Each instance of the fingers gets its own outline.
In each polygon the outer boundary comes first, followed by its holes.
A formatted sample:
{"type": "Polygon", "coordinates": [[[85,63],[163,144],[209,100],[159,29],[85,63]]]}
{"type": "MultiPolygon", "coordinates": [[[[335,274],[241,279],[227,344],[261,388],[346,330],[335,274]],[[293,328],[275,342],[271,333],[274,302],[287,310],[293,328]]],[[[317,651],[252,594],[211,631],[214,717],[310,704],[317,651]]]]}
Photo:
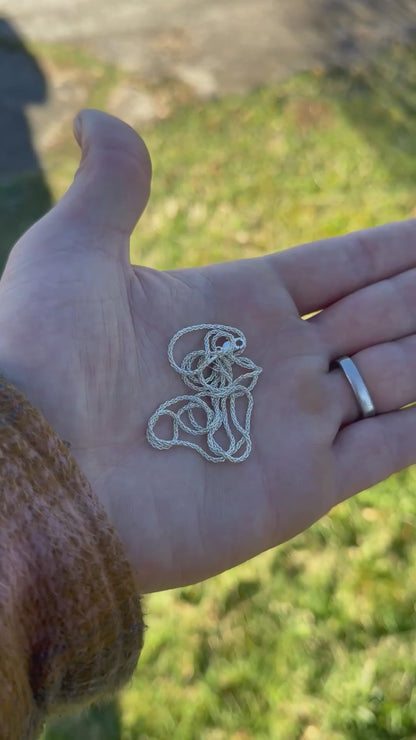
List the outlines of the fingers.
{"type": "Polygon", "coordinates": [[[416,462],[416,405],[402,410],[360,421],[345,427],[337,436],[333,448],[338,479],[338,503],[384,480],[393,474],[408,467],[416,462]]]}
{"type": "Polygon", "coordinates": [[[416,266],[416,220],[412,219],[357,232],[296,247],[261,258],[269,261],[271,269],[278,273],[297,306],[300,316],[316,311],[365,286],[392,276],[416,266]]]}
{"type": "MultiPolygon", "coordinates": [[[[369,392],[377,414],[382,414],[393,411],[416,401],[416,335],[395,341],[377,345],[361,351],[351,356],[369,392]]],[[[353,422],[360,418],[361,412],[352,390],[343,371],[338,368],[329,372],[327,378],[328,394],[334,414],[337,427],[353,422]]]]}
{"type": "Polygon", "coordinates": [[[416,269],[412,269],[390,279],[379,282],[358,291],[338,301],[316,315],[306,320],[316,327],[323,345],[327,348],[329,358],[333,360],[343,354],[349,355],[367,347],[383,342],[394,340],[416,332],[416,269]]]}
{"type": "Polygon", "coordinates": [[[82,151],[82,157],[72,185],[53,211],[53,215],[59,217],[60,223],[64,219],[93,230],[98,228],[103,234],[108,230],[129,236],[146,205],[150,194],[151,168],[151,161],[144,143],[132,128],[120,120],[97,110],[87,109],[80,112],[74,122],[74,135],[82,151]]]}
{"type": "MultiPolygon", "coordinates": [[[[351,356],[367,386],[378,414],[397,409],[416,400],[416,269],[412,269],[390,279],[379,282],[358,291],[338,301],[306,321],[317,329],[319,338],[327,351],[328,363],[343,355],[351,356]]],[[[344,424],[356,420],[360,414],[360,409],[342,371],[337,369],[329,374],[328,383],[334,406],[338,411],[338,422],[344,424]]]]}

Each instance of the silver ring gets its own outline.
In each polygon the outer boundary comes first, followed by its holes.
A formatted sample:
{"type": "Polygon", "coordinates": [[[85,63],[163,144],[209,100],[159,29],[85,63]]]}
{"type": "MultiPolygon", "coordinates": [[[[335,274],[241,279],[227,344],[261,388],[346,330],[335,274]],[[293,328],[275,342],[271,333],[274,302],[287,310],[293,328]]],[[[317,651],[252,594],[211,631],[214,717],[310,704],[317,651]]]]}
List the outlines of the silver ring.
{"type": "Polygon", "coordinates": [[[333,361],[332,365],[338,365],[343,371],[353,391],[361,411],[362,418],[373,417],[376,413],[374,405],[368,390],[354,362],[348,356],[344,356],[333,361]]]}

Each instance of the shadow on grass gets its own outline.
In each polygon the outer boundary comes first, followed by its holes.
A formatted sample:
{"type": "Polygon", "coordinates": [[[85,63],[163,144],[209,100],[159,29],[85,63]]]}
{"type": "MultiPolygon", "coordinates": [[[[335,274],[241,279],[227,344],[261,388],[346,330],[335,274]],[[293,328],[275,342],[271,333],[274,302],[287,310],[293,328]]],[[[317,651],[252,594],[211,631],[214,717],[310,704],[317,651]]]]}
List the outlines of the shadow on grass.
{"type": "MultiPolygon", "coordinates": [[[[343,64],[333,64],[325,70],[321,69],[301,73],[290,80],[282,95],[278,97],[278,104],[291,106],[295,127],[307,137],[313,129],[325,129],[326,120],[331,118],[330,110],[325,107],[325,100],[334,105],[375,153],[393,188],[408,194],[414,191],[416,172],[416,31],[409,31],[406,43],[396,43],[376,53],[355,57],[353,61],[343,64]]],[[[339,148],[346,147],[345,143],[339,141],[339,148]]]]}
{"type": "Polygon", "coordinates": [[[120,712],[116,698],[98,705],[93,705],[80,715],[71,717],[59,718],[50,721],[47,725],[42,736],[41,740],[73,740],[78,737],[81,740],[120,740],[121,736],[121,721],[120,712]]]}
{"type": "Polygon", "coordinates": [[[25,109],[28,104],[44,104],[47,99],[47,86],[44,74],[33,55],[29,52],[8,20],[0,18],[0,212],[0,274],[2,274],[9,254],[14,244],[23,233],[51,207],[51,195],[34,148],[25,109]]]}
{"type": "Polygon", "coordinates": [[[414,40],[406,46],[397,44],[368,61],[356,62],[350,70],[335,67],[327,74],[325,83],[329,95],[335,98],[345,115],[376,152],[392,183],[413,190],[415,185],[416,163],[416,35],[414,40]]]}

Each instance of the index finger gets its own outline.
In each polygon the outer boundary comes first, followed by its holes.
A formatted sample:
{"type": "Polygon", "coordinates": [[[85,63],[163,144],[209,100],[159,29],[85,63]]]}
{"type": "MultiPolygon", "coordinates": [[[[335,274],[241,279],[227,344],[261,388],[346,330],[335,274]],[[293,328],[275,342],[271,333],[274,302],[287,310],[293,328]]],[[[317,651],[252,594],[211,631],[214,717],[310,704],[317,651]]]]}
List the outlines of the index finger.
{"type": "Polygon", "coordinates": [[[361,288],[409,269],[416,267],[416,219],[410,219],[350,233],[344,236],[330,238],[302,245],[269,255],[262,259],[271,260],[271,268],[278,273],[295,303],[301,316],[324,308],[347,295],[361,288]]]}

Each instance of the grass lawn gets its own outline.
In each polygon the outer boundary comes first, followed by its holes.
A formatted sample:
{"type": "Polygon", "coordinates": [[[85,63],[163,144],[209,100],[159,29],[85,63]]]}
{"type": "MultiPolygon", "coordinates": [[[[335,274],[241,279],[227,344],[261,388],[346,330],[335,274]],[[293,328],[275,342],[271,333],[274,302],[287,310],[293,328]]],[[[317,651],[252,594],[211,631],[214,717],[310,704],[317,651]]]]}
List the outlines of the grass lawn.
{"type": "MultiPolygon", "coordinates": [[[[83,716],[49,723],[42,740],[111,740],[378,740],[416,738],[416,471],[410,468],[337,508],[306,532],[283,545],[202,584],[153,595],[146,599],[147,639],[133,681],[112,704],[92,709],[83,716]]],[[[153,195],[131,244],[131,261],[163,269],[259,255],[308,241],[411,216],[415,209],[416,155],[416,50],[394,48],[370,65],[358,65],[353,70],[303,73],[281,84],[245,96],[204,103],[187,100],[174,104],[168,117],[140,130],[150,150],[154,166],[153,195]]],[[[45,156],[46,179],[55,200],[66,190],[78,163],[78,150],[69,135],[45,156]]],[[[100,80],[91,85],[91,102],[106,110],[106,99],[120,78],[103,66],[100,80]]],[[[75,64],[70,54],[58,63],[75,64]]]]}

